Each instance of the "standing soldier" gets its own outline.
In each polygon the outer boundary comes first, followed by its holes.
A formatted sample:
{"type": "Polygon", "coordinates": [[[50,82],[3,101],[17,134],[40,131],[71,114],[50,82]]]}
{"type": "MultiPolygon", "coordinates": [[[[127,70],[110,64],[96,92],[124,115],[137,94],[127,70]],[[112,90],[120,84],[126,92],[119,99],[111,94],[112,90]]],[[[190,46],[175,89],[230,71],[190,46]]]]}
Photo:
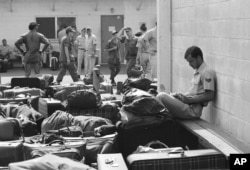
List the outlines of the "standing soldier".
{"type": "Polygon", "coordinates": [[[131,28],[129,27],[125,27],[127,28],[122,28],[117,35],[120,38],[122,43],[125,43],[125,58],[127,61],[126,71],[127,73],[128,78],[132,77],[132,68],[136,65],[136,61],[138,48],[136,47],[137,43],[137,37],[134,36],[131,28]],[[124,34],[124,36],[121,35],[124,34]]]}
{"type": "Polygon", "coordinates": [[[112,37],[111,38],[108,42],[105,50],[108,51],[109,56],[108,57],[108,61],[110,72],[110,77],[111,83],[114,87],[116,84],[115,79],[116,75],[120,72],[120,66],[119,49],[119,40],[117,36],[117,31],[113,31],[112,33],[112,37]]]}
{"type": "Polygon", "coordinates": [[[62,82],[63,78],[66,73],[66,70],[68,70],[74,82],[78,81],[78,77],[76,72],[76,68],[74,60],[73,51],[73,34],[74,30],[70,27],[69,26],[66,30],[66,36],[63,37],[61,42],[60,49],[60,55],[59,59],[60,65],[60,70],[57,79],[57,83],[59,84],[62,82]]]}
{"type": "Polygon", "coordinates": [[[35,22],[31,22],[29,25],[29,32],[23,35],[16,41],[15,45],[20,52],[24,55],[24,60],[23,60],[25,71],[25,76],[28,77],[29,77],[31,73],[32,65],[34,68],[35,74],[40,74],[41,64],[41,53],[42,53],[46,50],[49,45],[49,42],[47,38],[42,34],[38,32],[37,31],[39,24],[38,24],[35,22]],[[24,52],[21,47],[22,44],[25,44],[27,53],[24,53],[24,52]],[[39,51],[41,43],[45,44],[42,50],[43,51],[39,51]]]}

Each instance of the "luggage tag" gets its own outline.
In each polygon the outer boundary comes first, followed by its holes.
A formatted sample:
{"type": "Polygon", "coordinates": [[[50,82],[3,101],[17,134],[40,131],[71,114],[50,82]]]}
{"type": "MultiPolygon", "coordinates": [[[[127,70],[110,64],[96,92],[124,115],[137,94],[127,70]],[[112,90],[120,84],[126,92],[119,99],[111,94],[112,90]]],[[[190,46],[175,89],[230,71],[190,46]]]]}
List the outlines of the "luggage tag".
{"type": "Polygon", "coordinates": [[[113,167],[118,167],[119,166],[115,159],[116,158],[111,157],[109,159],[108,157],[105,161],[106,164],[109,164],[113,167]]]}

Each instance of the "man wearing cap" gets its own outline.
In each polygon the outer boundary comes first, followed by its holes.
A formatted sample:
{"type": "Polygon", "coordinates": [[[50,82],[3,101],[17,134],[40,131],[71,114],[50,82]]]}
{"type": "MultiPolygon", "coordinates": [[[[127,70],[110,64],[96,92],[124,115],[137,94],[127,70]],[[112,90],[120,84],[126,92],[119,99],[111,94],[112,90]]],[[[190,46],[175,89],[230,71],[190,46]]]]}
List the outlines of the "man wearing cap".
{"type": "Polygon", "coordinates": [[[79,78],[80,78],[82,65],[82,62],[85,57],[86,51],[86,28],[83,28],[81,31],[81,35],[77,36],[76,41],[75,43],[78,49],[77,64],[78,65],[77,68],[77,73],[79,78]]]}
{"type": "Polygon", "coordinates": [[[74,62],[73,49],[73,39],[74,31],[71,27],[67,27],[66,30],[66,36],[63,37],[60,46],[60,55],[59,60],[60,64],[60,68],[56,82],[59,84],[62,82],[63,78],[66,73],[66,70],[68,70],[74,82],[78,81],[78,76],[76,71],[76,67],[74,62]]]}
{"type": "Polygon", "coordinates": [[[15,45],[20,52],[24,55],[23,63],[24,63],[25,72],[25,76],[28,77],[29,77],[31,73],[32,65],[34,68],[35,74],[40,74],[41,64],[41,53],[42,53],[46,50],[49,45],[49,42],[47,38],[42,34],[38,32],[37,33],[38,25],[40,25],[35,22],[31,22],[29,25],[29,32],[21,36],[15,43],[15,45]],[[22,44],[25,44],[26,48],[26,52],[25,54],[21,47],[22,44]],[[41,52],[39,51],[41,43],[44,44],[45,44],[41,52]]]}
{"type": "Polygon", "coordinates": [[[87,35],[86,40],[87,50],[84,62],[86,63],[84,63],[85,69],[84,67],[85,71],[85,74],[89,74],[90,75],[95,65],[96,49],[97,41],[96,37],[92,32],[91,28],[88,27],[87,30],[87,35]]]}
{"type": "Polygon", "coordinates": [[[119,39],[117,37],[117,31],[112,31],[112,36],[110,40],[108,42],[106,46],[105,50],[108,51],[108,61],[110,72],[110,77],[111,83],[114,87],[116,84],[115,79],[116,75],[120,72],[120,64],[119,47],[119,39]]]}
{"type": "Polygon", "coordinates": [[[126,71],[129,78],[133,76],[131,71],[132,69],[136,64],[136,60],[138,48],[136,47],[137,43],[137,37],[134,36],[130,27],[125,27],[127,28],[122,28],[117,35],[121,40],[122,43],[125,43],[125,58],[127,61],[126,71]],[[124,32],[125,30],[125,36],[122,36],[122,35],[124,32]]]}

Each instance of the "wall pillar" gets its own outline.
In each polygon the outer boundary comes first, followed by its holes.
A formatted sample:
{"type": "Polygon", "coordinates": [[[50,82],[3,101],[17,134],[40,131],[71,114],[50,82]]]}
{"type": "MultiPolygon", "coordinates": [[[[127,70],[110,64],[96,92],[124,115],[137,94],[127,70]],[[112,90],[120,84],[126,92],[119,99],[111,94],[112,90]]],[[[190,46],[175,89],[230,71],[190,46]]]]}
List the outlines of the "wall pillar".
{"type": "Polygon", "coordinates": [[[159,93],[161,91],[169,92],[172,90],[171,83],[172,85],[172,81],[171,74],[172,76],[171,51],[171,0],[157,0],[157,32],[157,46],[158,56],[157,65],[158,89],[159,93]]]}

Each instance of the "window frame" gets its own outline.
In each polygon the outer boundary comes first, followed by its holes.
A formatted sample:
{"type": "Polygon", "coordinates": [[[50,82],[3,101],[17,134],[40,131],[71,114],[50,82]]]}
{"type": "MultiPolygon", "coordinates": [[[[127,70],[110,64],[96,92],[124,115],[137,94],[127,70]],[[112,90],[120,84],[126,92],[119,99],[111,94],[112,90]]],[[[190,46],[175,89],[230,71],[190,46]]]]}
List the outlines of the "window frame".
{"type": "Polygon", "coordinates": [[[77,15],[39,15],[35,16],[35,22],[37,18],[55,18],[55,24],[54,22],[55,26],[55,31],[54,29],[55,33],[55,38],[49,38],[49,40],[52,40],[50,41],[54,42],[58,41],[58,36],[57,31],[59,28],[57,24],[58,22],[58,18],[75,18],[75,27],[76,25],[77,27],[78,19],[77,15]]]}

